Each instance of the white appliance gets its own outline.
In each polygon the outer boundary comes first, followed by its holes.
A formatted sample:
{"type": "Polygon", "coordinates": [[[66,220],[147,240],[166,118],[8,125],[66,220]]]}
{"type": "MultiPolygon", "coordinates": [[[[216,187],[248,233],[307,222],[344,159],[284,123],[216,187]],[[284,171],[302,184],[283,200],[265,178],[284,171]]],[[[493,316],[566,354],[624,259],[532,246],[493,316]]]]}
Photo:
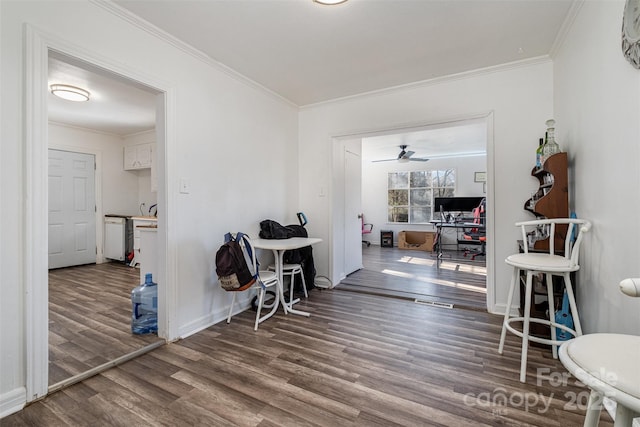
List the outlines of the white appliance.
{"type": "Polygon", "coordinates": [[[104,257],[110,259],[121,261],[125,261],[130,247],[128,243],[130,239],[129,235],[130,221],[128,217],[124,216],[110,215],[106,215],[104,221],[105,225],[104,242],[104,257]]]}

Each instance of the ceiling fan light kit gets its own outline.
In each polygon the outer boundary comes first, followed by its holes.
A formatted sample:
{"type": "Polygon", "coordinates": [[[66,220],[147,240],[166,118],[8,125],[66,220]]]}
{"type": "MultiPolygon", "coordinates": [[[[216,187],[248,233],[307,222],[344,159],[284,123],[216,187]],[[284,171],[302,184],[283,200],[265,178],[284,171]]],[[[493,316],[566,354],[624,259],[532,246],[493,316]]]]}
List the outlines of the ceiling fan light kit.
{"type": "Polygon", "coordinates": [[[90,100],[90,94],[87,90],[74,86],[62,84],[51,84],[50,89],[52,94],[63,99],[78,102],[82,102],[90,100]]]}

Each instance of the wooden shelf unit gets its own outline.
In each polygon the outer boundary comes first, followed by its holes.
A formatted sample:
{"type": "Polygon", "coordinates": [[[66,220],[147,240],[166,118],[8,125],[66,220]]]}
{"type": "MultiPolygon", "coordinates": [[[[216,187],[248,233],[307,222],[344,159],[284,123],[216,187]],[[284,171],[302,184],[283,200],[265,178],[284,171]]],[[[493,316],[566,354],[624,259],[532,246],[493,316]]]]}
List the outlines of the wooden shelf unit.
{"type": "MultiPolygon", "coordinates": [[[[538,189],[533,197],[528,199],[524,205],[524,209],[532,213],[538,218],[569,218],[568,184],[568,168],[567,153],[563,152],[552,155],[548,158],[540,168],[535,168],[531,171],[531,175],[539,180],[539,185],[538,189]]],[[[556,226],[555,248],[562,250],[564,246],[564,240],[568,227],[566,226],[556,226]]],[[[549,238],[535,241],[534,249],[548,250],[549,246],[549,238]]]]}

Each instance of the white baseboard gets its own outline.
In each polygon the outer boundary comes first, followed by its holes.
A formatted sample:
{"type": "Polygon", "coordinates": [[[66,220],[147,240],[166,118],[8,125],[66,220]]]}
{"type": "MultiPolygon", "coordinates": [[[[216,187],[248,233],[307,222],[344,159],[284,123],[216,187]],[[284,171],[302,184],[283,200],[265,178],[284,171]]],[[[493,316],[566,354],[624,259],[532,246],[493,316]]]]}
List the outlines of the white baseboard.
{"type": "Polygon", "coordinates": [[[26,387],[21,387],[0,395],[0,418],[2,418],[19,411],[23,409],[26,403],[26,387]]]}
{"type": "MultiPolygon", "coordinates": [[[[495,309],[491,311],[492,314],[496,314],[504,316],[506,309],[506,304],[502,303],[497,303],[499,304],[495,304],[494,308],[495,309]]],[[[512,316],[520,316],[519,306],[513,306],[512,304],[510,314],[512,316]]]]}
{"type": "MultiPolygon", "coordinates": [[[[222,321],[226,321],[229,309],[228,305],[222,309],[199,318],[180,327],[178,332],[180,339],[183,339],[222,321]]],[[[235,315],[250,308],[250,297],[245,300],[235,302],[236,310],[234,310],[233,315],[235,315]]]]}

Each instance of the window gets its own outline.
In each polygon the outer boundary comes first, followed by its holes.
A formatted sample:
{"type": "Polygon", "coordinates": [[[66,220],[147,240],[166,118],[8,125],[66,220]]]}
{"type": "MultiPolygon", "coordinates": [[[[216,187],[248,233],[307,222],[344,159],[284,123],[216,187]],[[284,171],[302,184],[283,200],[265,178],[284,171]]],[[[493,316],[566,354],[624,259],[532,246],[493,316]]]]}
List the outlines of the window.
{"type": "Polygon", "coordinates": [[[400,172],[389,172],[388,177],[388,222],[397,223],[427,223],[433,218],[433,201],[435,197],[453,197],[455,193],[455,172],[452,168],[445,170],[400,172]]]}

